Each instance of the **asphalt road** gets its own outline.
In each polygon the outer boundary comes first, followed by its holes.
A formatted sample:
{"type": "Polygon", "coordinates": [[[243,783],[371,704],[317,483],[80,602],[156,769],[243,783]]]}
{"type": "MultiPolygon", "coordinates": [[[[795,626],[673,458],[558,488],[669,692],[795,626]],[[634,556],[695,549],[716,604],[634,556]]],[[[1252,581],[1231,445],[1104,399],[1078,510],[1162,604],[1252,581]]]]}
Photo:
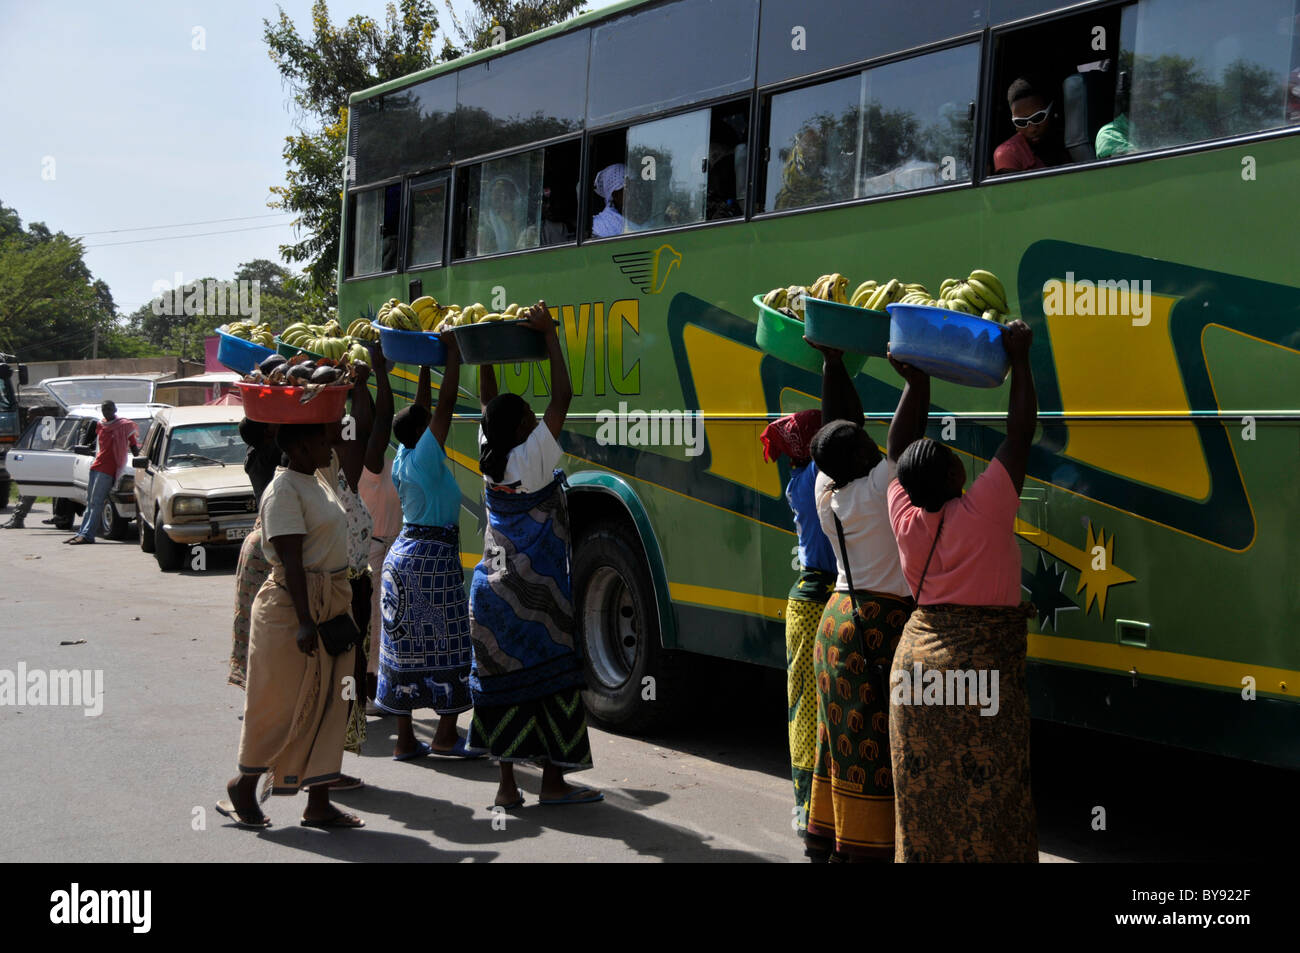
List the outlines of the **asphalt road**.
{"type": "MultiPolygon", "coordinates": [[[[540,774],[529,768],[518,771],[529,804],[503,821],[489,810],[497,774],[489,761],[392,762],[392,719],[370,719],[364,756],[345,755],[344,771],[364,777],[366,789],[336,795],[336,801],[366,818],[363,831],[327,832],[297,826],[305,798],[274,798],[266,808],[275,825],[263,833],[238,830],[212,809],[235,767],[243,692],[226,684],[236,553],[211,552],[205,573],[164,574],[134,543],[101,542],[85,548],[60,545],[66,534],[39,525],[50,507],[41,504],[29,517],[27,530],[0,532],[0,567],[4,612],[0,627],[0,669],[100,669],[104,680],[103,714],[88,718],[80,708],[0,706],[0,861],[102,861],[801,861],[801,846],[791,829],[791,799],[786,756],[782,674],[744,665],[702,660],[687,724],[653,739],[625,737],[592,729],[595,768],[574,778],[607,792],[605,804],[548,808],[535,804],[540,774]],[[719,684],[728,685],[726,698],[701,690],[719,684]]],[[[1034,780],[1043,861],[1272,860],[1279,843],[1294,842],[1300,775],[1038,723],[1034,738],[1034,780]],[[1107,830],[1093,830],[1094,806],[1107,808],[1107,830]]],[[[416,718],[417,735],[430,737],[433,718],[416,718]]]]}

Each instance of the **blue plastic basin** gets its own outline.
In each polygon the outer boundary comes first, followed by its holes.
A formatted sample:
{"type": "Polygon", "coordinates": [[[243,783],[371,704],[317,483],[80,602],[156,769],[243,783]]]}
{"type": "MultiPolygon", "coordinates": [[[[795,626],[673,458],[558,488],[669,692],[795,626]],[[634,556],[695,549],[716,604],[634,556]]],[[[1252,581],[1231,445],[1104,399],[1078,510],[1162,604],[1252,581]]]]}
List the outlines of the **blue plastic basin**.
{"type": "Polygon", "coordinates": [[[272,349],[232,335],[219,328],[217,331],[219,342],[217,358],[219,362],[231,370],[241,374],[248,374],[264,360],[277,352],[272,349]]]}
{"type": "Polygon", "coordinates": [[[1010,363],[1002,343],[1002,325],[948,309],[923,305],[890,304],[886,307],[890,314],[890,352],[895,359],[913,366],[938,379],[968,386],[988,388],[999,386],[1006,378],[1010,363]]]}
{"type": "Polygon", "coordinates": [[[446,364],[446,347],[436,333],[421,331],[406,331],[388,328],[372,321],[372,325],[380,334],[383,353],[386,358],[399,363],[419,366],[423,365],[440,366],[446,364]]]}

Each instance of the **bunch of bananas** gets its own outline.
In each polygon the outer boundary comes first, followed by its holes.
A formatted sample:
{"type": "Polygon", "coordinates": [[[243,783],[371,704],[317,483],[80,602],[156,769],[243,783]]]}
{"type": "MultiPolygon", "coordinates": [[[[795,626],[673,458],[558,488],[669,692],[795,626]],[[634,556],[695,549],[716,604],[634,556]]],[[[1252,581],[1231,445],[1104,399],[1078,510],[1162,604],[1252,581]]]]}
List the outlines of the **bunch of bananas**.
{"type": "Polygon", "coordinates": [[[452,328],[481,323],[522,319],[522,314],[519,304],[511,303],[501,312],[491,312],[482,303],[474,303],[462,309],[457,305],[450,306],[445,317],[435,330],[441,331],[452,328]]]}
{"type": "Polygon", "coordinates": [[[843,304],[848,304],[849,300],[846,295],[849,279],[838,272],[820,276],[808,289],[808,294],[816,298],[843,304]]]}
{"type": "Polygon", "coordinates": [[[1003,322],[1008,315],[1008,306],[1004,287],[998,278],[988,270],[974,269],[966,280],[947,278],[941,283],[939,300],[925,303],[961,312],[995,322],[1003,322]]]}
{"type": "Polygon", "coordinates": [[[393,298],[381,305],[377,315],[377,321],[380,325],[391,329],[417,332],[423,330],[417,311],[411,306],[393,298]]]}
{"type": "Polygon", "coordinates": [[[287,327],[281,332],[280,339],[283,343],[335,360],[349,353],[355,343],[351,337],[346,336],[337,321],[331,320],[325,325],[307,324],[298,322],[287,327]]]}
{"type": "Polygon", "coordinates": [[[896,278],[892,278],[882,285],[873,280],[864,281],[854,292],[850,302],[853,306],[882,312],[890,303],[924,303],[932,300],[925,286],[919,283],[905,283],[896,278]]]}
{"type": "Polygon", "coordinates": [[[346,332],[346,336],[351,338],[355,341],[378,341],[379,335],[366,318],[356,318],[349,326],[346,332]]]}
{"type": "Polygon", "coordinates": [[[229,335],[256,343],[264,347],[274,348],[274,334],[269,324],[254,324],[249,321],[239,321],[224,327],[223,330],[229,335]]]}
{"type": "Polygon", "coordinates": [[[787,288],[777,288],[770,291],[763,297],[763,305],[802,321],[804,317],[804,298],[809,294],[809,290],[806,286],[792,285],[787,288]]]}

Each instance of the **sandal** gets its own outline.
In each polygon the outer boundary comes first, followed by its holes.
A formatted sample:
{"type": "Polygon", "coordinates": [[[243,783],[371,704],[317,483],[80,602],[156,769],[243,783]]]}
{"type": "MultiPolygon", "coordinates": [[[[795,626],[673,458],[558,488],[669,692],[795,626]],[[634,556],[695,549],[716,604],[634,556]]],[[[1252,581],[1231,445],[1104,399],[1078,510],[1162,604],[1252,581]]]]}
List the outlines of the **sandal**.
{"type": "Polygon", "coordinates": [[[323,819],[308,819],[304,817],[301,821],[301,826],[328,829],[350,829],[361,828],[365,826],[365,821],[357,816],[340,810],[330,817],[323,819]]]}
{"type": "Polygon", "coordinates": [[[238,827],[249,829],[263,829],[271,825],[271,820],[259,811],[255,819],[250,820],[239,813],[229,799],[222,799],[215,804],[218,813],[233,820],[238,827]]]}
{"type": "Polygon", "coordinates": [[[364,782],[360,778],[342,774],[327,786],[333,791],[346,791],[358,789],[364,786],[364,782]]]}

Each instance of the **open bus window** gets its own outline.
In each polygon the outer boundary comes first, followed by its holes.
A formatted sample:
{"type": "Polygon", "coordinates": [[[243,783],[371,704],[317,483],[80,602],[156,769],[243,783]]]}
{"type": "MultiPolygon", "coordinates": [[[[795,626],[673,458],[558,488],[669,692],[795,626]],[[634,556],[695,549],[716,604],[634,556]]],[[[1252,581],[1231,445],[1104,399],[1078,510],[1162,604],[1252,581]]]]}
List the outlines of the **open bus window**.
{"type": "Polygon", "coordinates": [[[369,275],[396,270],[398,266],[399,226],[401,207],[401,184],[395,183],[388,186],[351,194],[351,224],[352,228],[349,276],[369,275]]]}
{"type": "Polygon", "coordinates": [[[743,216],[747,177],[748,101],[742,100],[640,124],[593,137],[590,168],[594,171],[589,237],[601,238],[743,216]]]}
{"type": "Polygon", "coordinates": [[[443,263],[448,182],[447,177],[443,176],[431,181],[412,183],[410,194],[408,253],[408,268],[436,265],[443,263]]]}
{"type": "Polygon", "coordinates": [[[968,44],[885,65],[818,84],[776,94],[767,103],[767,142],[762,211],[793,209],[965,181],[971,177],[972,109],[978,83],[979,45],[968,44]]]}
{"type": "Polygon", "coordinates": [[[472,258],[571,242],[576,236],[576,195],[580,146],[577,140],[486,161],[466,169],[460,177],[458,244],[456,258],[472,258]]]}

